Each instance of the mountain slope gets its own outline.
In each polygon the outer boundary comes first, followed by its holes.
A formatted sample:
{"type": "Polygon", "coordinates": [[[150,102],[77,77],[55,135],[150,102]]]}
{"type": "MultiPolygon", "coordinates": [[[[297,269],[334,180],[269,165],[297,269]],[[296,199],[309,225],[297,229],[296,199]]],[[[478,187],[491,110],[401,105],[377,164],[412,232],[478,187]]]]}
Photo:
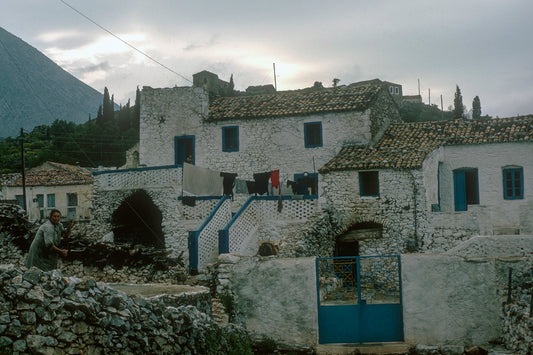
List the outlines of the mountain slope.
{"type": "Polygon", "coordinates": [[[68,73],[39,51],[19,38],[0,27],[0,137],[15,136],[19,134],[21,127],[29,131],[37,125],[50,124],[56,119],[82,123],[88,121],[89,115],[95,118],[99,107],[103,101],[103,94],[87,85],[68,73]]]}

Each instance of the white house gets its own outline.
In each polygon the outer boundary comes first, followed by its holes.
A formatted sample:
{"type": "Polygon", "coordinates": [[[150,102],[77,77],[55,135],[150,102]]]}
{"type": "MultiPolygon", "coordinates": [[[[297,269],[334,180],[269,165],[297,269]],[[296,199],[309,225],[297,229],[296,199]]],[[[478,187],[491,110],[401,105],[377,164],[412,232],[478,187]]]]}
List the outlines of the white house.
{"type": "MultiPolygon", "coordinates": [[[[65,219],[71,220],[90,219],[91,211],[94,178],[86,169],[76,166],[52,162],[46,162],[41,165],[28,170],[25,174],[26,196],[26,203],[29,219],[33,221],[40,220],[47,217],[51,209],[59,209],[65,219]]],[[[2,182],[2,190],[5,200],[16,200],[20,206],[24,207],[22,175],[18,174],[12,174],[5,176],[2,182]]]]}
{"type": "Polygon", "coordinates": [[[393,253],[409,251],[443,251],[474,235],[517,234],[533,234],[533,194],[533,115],[520,117],[484,120],[464,120],[392,124],[376,145],[355,145],[344,147],[338,155],[321,168],[321,206],[337,215],[339,227],[344,232],[337,236],[336,243],[342,247],[358,251],[356,255],[393,253]]]}

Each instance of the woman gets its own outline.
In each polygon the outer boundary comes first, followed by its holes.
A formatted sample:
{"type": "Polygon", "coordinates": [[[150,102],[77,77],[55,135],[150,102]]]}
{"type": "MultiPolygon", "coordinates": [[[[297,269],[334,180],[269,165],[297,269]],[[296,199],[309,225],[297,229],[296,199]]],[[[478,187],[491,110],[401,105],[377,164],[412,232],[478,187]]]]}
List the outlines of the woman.
{"type": "Polygon", "coordinates": [[[60,222],[61,218],[61,212],[54,208],[50,213],[49,219],[40,226],[30,247],[28,256],[26,262],[26,267],[30,268],[34,266],[44,271],[49,271],[57,268],[58,255],[66,258],[68,251],[58,247],[62,237],[66,239],[70,236],[70,230],[74,222],[72,222],[66,231],[60,222]]]}

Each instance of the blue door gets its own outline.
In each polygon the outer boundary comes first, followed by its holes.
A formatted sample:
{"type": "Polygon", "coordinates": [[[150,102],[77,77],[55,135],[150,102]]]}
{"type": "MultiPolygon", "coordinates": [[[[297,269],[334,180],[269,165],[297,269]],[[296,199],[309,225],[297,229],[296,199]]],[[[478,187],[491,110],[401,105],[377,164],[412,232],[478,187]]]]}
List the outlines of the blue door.
{"type": "Polygon", "coordinates": [[[317,272],[319,336],[319,343],[354,343],[403,341],[403,324],[401,294],[400,263],[400,255],[389,256],[317,258],[316,262],[317,272]]]}
{"type": "Polygon", "coordinates": [[[472,205],[479,204],[479,197],[478,176],[477,169],[468,168],[470,169],[458,169],[453,171],[454,181],[454,199],[455,211],[466,211],[468,205],[472,205]]]}

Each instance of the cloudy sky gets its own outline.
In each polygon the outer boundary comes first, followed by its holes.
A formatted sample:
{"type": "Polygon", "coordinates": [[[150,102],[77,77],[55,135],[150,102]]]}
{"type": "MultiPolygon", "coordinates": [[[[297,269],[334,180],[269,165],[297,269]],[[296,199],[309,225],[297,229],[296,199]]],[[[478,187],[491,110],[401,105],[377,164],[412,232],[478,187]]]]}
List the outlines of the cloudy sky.
{"type": "Polygon", "coordinates": [[[341,85],[376,78],[402,84],[404,95],[417,95],[419,88],[424,102],[428,104],[430,91],[431,102],[440,105],[441,94],[445,109],[452,105],[456,86],[461,88],[464,105],[470,110],[473,98],[479,95],[483,114],[502,117],[533,113],[533,27],[531,23],[533,0],[448,0],[444,1],[412,0],[387,0],[365,1],[356,0],[320,1],[272,0],[268,1],[232,0],[0,0],[0,26],[35,47],[76,77],[101,92],[106,85],[118,104],[134,98],[136,86],[168,87],[192,85],[192,74],[204,70],[212,71],[227,82],[233,73],[236,90],[245,90],[249,85],[274,84],[273,66],[275,62],[278,91],[312,86],[315,80],[331,87],[333,78],[339,78],[341,85]]]}

